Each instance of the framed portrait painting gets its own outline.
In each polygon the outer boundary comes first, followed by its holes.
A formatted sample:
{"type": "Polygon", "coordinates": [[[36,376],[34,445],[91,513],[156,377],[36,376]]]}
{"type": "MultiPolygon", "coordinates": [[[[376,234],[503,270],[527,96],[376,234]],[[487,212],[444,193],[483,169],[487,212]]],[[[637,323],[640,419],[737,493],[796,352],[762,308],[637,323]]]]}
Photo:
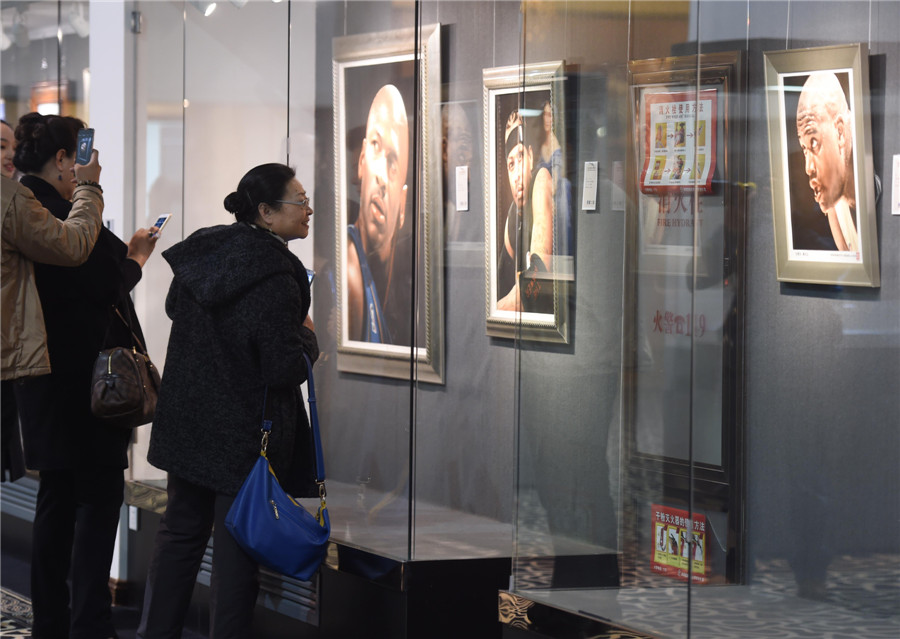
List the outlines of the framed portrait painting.
{"type": "Polygon", "coordinates": [[[777,279],[789,282],[876,287],[880,285],[869,103],[867,48],[862,43],[765,53],[765,68],[777,279]]]}
{"type": "Polygon", "coordinates": [[[429,25],[419,30],[409,29],[334,38],[333,47],[334,134],[336,202],[335,228],[338,369],[342,371],[430,382],[443,384],[443,264],[440,83],[440,25],[429,25]]]}
{"type": "Polygon", "coordinates": [[[563,99],[564,63],[557,61],[483,70],[483,92],[485,129],[484,152],[488,169],[485,173],[486,303],[486,325],[488,335],[565,343],[569,341],[569,294],[574,288],[574,258],[572,190],[566,171],[566,142],[563,99]]]}

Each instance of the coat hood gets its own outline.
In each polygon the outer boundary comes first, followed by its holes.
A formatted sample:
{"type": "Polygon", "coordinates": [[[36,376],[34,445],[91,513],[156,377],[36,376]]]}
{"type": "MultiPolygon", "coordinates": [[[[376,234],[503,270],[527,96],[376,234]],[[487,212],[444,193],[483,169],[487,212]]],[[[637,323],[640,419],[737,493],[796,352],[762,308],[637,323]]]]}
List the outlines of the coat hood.
{"type": "Polygon", "coordinates": [[[181,242],[161,253],[173,270],[175,279],[186,288],[200,305],[208,307],[227,303],[243,294],[246,290],[262,280],[277,274],[289,274],[299,281],[306,276],[300,260],[276,237],[266,231],[241,223],[200,229],[181,242]]]}

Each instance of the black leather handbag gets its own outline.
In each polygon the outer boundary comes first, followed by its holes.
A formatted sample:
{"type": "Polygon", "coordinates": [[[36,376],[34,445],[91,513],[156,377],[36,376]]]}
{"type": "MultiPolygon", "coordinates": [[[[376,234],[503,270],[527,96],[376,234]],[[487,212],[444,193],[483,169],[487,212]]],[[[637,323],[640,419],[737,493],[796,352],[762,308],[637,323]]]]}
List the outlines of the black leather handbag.
{"type": "Polygon", "coordinates": [[[123,317],[117,307],[114,312],[129,328],[132,338],[132,345],[114,347],[102,350],[97,356],[93,368],[91,390],[91,409],[95,416],[112,425],[124,428],[132,428],[151,422],[154,416],[161,379],[158,371],[151,361],[144,346],[135,333],[130,323],[123,317]]]}

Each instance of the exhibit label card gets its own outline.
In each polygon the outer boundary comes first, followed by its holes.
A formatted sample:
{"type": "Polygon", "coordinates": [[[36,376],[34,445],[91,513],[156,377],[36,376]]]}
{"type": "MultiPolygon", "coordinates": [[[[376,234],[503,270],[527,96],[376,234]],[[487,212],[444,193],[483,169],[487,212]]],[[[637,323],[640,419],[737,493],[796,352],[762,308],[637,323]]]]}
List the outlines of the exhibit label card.
{"type": "Polygon", "coordinates": [[[468,165],[456,166],[456,207],[457,211],[466,211],[469,209],[468,194],[468,165]]]}
{"type": "Polygon", "coordinates": [[[585,162],[583,184],[583,193],[582,210],[589,211],[596,210],[597,191],[598,161],[589,161],[585,162]]]}
{"type": "Polygon", "coordinates": [[[900,154],[895,154],[893,157],[892,201],[892,215],[900,215],[900,154]]]}

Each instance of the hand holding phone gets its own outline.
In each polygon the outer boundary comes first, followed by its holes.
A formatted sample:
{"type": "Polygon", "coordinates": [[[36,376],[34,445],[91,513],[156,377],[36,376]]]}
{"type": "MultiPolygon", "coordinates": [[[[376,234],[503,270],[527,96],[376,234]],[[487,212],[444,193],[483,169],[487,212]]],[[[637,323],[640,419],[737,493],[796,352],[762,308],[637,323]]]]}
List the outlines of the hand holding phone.
{"type": "Polygon", "coordinates": [[[92,152],[91,158],[87,165],[75,164],[74,169],[76,180],[81,181],[86,181],[99,183],[100,179],[101,169],[98,156],[100,155],[95,148],[92,152]]]}
{"type": "Polygon", "coordinates": [[[159,216],[152,226],[157,228],[157,231],[150,236],[152,237],[158,237],[164,227],[172,216],[172,214],[168,213],[164,213],[159,216]]]}
{"type": "Polygon", "coordinates": [[[94,132],[94,128],[83,128],[78,131],[76,147],[76,163],[82,165],[86,165],[90,162],[93,148],[94,132]]]}

